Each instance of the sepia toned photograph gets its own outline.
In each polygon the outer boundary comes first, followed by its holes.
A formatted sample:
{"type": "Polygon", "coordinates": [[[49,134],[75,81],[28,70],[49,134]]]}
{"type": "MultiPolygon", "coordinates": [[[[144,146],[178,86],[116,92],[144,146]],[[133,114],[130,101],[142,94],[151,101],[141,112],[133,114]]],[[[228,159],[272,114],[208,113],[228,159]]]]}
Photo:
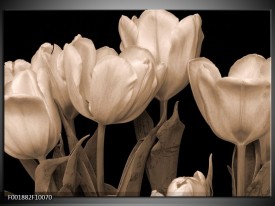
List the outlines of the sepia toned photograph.
{"type": "Polygon", "coordinates": [[[150,198],[223,197],[271,197],[271,19],[271,10],[183,10],[146,9],[142,10],[59,10],[24,11],[8,10],[3,12],[4,81],[4,124],[3,185],[5,197],[17,200],[32,198],[47,200],[57,197],[146,197],[150,198]]]}

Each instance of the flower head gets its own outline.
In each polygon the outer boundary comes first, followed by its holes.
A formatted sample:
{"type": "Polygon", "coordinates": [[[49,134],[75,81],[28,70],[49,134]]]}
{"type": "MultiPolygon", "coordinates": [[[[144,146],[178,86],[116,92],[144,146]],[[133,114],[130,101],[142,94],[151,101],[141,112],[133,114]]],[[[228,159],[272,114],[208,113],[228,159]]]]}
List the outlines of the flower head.
{"type": "Polygon", "coordinates": [[[24,60],[17,60],[14,62],[9,61],[5,63],[5,109],[4,113],[5,129],[5,133],[4,146],[5,152],[14,157],[20,159],[44,159],[57,143],[61,135],[61,123],[57,108],[51,96],[51,92],[48,75],[42,68],[36,68],[36,72],[31,69],[32,65],[24,60]]]}
{"type": "Polygon", "coordinates": [[[138,18],[134,16],[131,20],[127,16],[122,16],[119,22],[119,31],[122,42],[121,43],[121,50],[133,45],[148,49],[154,57],[157,64],[164,63],[167,67],[166,79],[158,92],[156,96],[159,100],[168,100],[182,90],[188,83],[187,65],[189,60],[199,56],[201,49],[201,45],[204,37],[201,28],[201,17],[197,14],[188,16],[180,21],[176,16],[169,12],[164,10],[146,10],[138,18]]]}
{"type": "Polygon", "coordinates": [[[266,135],[270,129],[270,98],[271,66],[271,59],[266,59],[260,55],[250,54],[238,60],[231,68],[228,77],[221,77],[219,70],[211,61],[205,58],[198,58],[191,61],[188,68],[190,82],[193,94],[199,109],[206,121],[217,136],[236,145],[246,145],[255,140],[266,135]]]}
{"type": "Polygon", "coordinates": [[[132,120],[142,113],[153,98],[158,90],[163,80],[165,72],[165,68],[162,64],[157,67],[149,51],[138,47],[130,47],[126,49],[119,55],[112,49],[108,47],[104,47],[96,50],[92,41],[77,35],[71,44],[67,44],[64,49],[64,56],[63,63],[65,68],[66,78],[68,82],[69,94],[73,104],[78,111],[86,117],[104,125],[127,122],[132,120]]]}

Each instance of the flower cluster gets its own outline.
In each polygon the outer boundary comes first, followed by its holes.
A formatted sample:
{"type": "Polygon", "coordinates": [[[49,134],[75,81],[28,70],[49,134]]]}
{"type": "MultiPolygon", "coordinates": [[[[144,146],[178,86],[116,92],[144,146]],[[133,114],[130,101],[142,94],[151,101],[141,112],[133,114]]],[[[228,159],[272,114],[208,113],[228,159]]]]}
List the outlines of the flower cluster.
{"type": "Polygon", "coordinates": [[[121,16],[117,26],[121,40],[119,52],[107,46],[96,48],[93,40],[79,34],[70,42],[61,47],[47,43],[42,44],[29,62],[20,59],[6,62],[4,67],[5,81],[5,103],[4,112],[5,130],[4,149],[7,154],[19,160],[35,181],[35,192],[75,196],[80,192],[86,196],[139,196],[144,172],[147,174],[152,192],[151,196],[212,196],[212,154],[209,159],[209,170],[206,178],[201,171],[196,171],[192,177],[178,177],[177,170],[180,143],[185,126],[180,120],[178,114],[178,103],[175,104],[173,115],[168,119],[167,106],[169,100],[190,84],[194,98],[201,113],[208,125],[218,137],[235,145],[235,150],[232,156],[232,167],[228,168],[232,178],[232,195],[245,196],[270,195],[269,175],[264,175],[270,167],[270,157],[266,151],[270,151],[270,108],[271,58],[266,59],[259,54],[249,54],[236,61],[230,70],[228,77],[222,77],[217,67],[209,59],[200,56],[204,35],[202,29],[202,20],[199,14],[190,15],[180,20],[170,12],[163,10],[146,10],[138,17],[121,16]],[[104,179],[104,146],[105,130],[108,125],[124,123],[134,121],[137,142],[127,160],[118,188],[106,183],[104,179]],[[80,138],[76,136],[74,120],[78,114],[97,123],[98,127],[93,136],[80,138]],[[154,124],[146,109],[155,97],[160,103],[160,118],[158,124],[154,124]],[[65,154],[62,127],[65,131],[70,154],[65,154]],[[268,190],[255,193],[254,189],[258,181],[268,190]],[[92,157],[90,151],[94,151],[92,157]]]}

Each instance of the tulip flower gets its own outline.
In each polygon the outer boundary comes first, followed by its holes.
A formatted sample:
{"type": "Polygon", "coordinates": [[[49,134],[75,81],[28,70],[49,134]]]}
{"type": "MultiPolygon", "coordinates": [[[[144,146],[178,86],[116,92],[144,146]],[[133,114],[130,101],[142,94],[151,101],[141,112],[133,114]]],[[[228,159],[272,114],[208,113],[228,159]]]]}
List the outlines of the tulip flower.
{"type": "Polygon", "coordinates": [[[165,68],[161,63],[157,68],[151,53],[145,49],[134,47],[126,48],[119,56],[113,49],[106,47],[96,50],[92,41],[79,35],[69,44],[65,45],[64,52],[63,63],[65,70],[66,79],[68,82],[68,87],[69,95],[75,108],[84,116],[97,122],[98,126],[97,157],[97,171],[99,192],[103,192],[103,151],[105,126],[109,124],[123,123],[131,121],[140,115],[145,109],[156,94],[162,83],[165,73],[165,68]]]}
{"type": "Polygon", "coordinates": [[[244,190],[243,177],[245,174],[244,161],[246,145],[266,135],[270,129],[270,93],[271,71],[271,59],[266,59],[260,55],[250,54],[236,61],[230,69],[228,77],[221,77],[219,70],[211,61],[205,58],[198,58],[190,61],[188,70],[191,88],[198,107],[204,118],[213,131],[219,138],[237,145],[237,196],[244,195],[244,190]]]}
{"type": "Polygon", "coordinates": [[[31,64],[23,60],[17,60],[14,62],[9,61],[5,63],[5,103],[4,112],[5,130],[4,149],[6,153],[15,158],[20,159],[36,159],[40,160],[45,159],[48,153],[52,150],[59,140],[61,136],[61,123],[57,108],[51,96],[51,92],[49,83],[49,79],[46,72],[43,69],[37,68],[35,73],[31,68],[31,64]]]}
{"type": "Polygon", "coordinates": [[[52,45],[48,43],[43,43],[40,47],[31,60],[31,65],[34,70],[41,67],[45,69],[49,76],[52,89],[52,95],[54,99],[58,105],[60,110],[60,116],[63,123],[64,128],[66,132],[68,141],[69,151],[72,151],[77,142],[77,138],[75,136],[75,130],[74,119],[78,113],[74,107],[70,99],[67,87],[67,83],[65,79],[65,75],[64,68],[62,64],[62,60],[63,54],[62,49],[56,44],[52,45]]]}
{"type": "Polygon", "coordinates": [[[199,171],[196,171],[193,176],[194,177],[179,177],[173,180],[168,187],[167,194],[167,196],[211,196],[211,189],[207,183],[205,176],[199,171]]]}
{"type": "Polygon", "coordinates": [[[121,39],[121,51],[130,46],[135,45],[148,49],[153,55],[157,64],[164,63],[167,67],[167,72],[165,81],[156,95],[156,98],[160,100],[161,106],[161,113],[166,112],[168,100],[182,90],[189,82],[187,70],[188,61],[200,55],[201,47],[204,36],[201,27],[202,20],[198,14],[188,16],[179,21],[179,19],[170,12],[163,10],[146,10],[138,18],[134,16],[131,21],[127,16],[122,16],[119,21],[119,32],[121,39]]]}
{"type": "Polygon", "coordinates": [[[48,43],[43,43],[38,50],[32,58],[31,62],[33,69],[37,68],[42,67],[46,69],[46,70],[49,74],[50,79],[52,88],[52,94],[54,99],[60,106],[64,113],[66,117],[70,119],[74,119],[77,114],[78,114],[76,110],[73,106],[70,100],[67,88],[67,84],[65,78],[64,68],[62,66],[60,62],[62,57],[62,49],[57,45],[56,44],[52,45],[48,43]]]}

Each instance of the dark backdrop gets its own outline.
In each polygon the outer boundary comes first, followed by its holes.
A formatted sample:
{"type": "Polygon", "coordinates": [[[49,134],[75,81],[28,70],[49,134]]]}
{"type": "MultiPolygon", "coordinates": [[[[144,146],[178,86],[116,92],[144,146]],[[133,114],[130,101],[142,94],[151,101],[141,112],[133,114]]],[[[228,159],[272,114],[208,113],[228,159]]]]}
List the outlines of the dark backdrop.
{"type": "MultiPolygon", "coordinates": [[[[96,47],[109,46],[119,52],[120,39],[118,32],[118,21],[122,14],[131,17],[135,15],[139,16],[143,11],[127,10],[115,10],[100,11],[4,11],[4,62],[11,60],[22,59],[29,61],[42,43],[46,42],[58,44],[62,48],[65,43],[70,43],[77,34],[92,39],[96,47]]],[[[172,12],[180,19],[192,14],[199,13],[202,19],[202,27],[205,37],[202,46],[201,56],[207,57],[220,69],[222,76],[227,75],[232,64],[240,58],[248,54],[255,53],[262,55],[266,58],[270,57],[270,11],[192,11],[173,10],[172,12]]],[[[179,100],[179,110],[180,118],[186,127],[183,134],[180,151],[178,167],[178,176],[192,176],[195,171],[199,170],[207,175],[209,154],[213,153],[213,182],[214,196],[231,196],[231,179],[226,166],[231,164],[233,145],[218,138],[213,133],[202,117],[195,102],[189,85],[169,101],[168,118],[172,113],[174,103],[179,100]]],[[[107,126],[105,142],[105,181],[117,187],[127,158],[135,144],[133,122],[123,124],[107,126]]],[[[34,183],[25,171],[18,160],[4,154],[4,189],[14,193],[28,194],[34,192],[34,183]]],[[[94,122],[79,115],[75,120],[78,138],[94,133],[96,126],[94,122]]],[[[157,124],[159,116],[159,105],[157,100],[153,100],[148,107],[147,110],[157,124]]],[[[149,196],[151,191],[145,174],[141,195],[149,196]]]]}

